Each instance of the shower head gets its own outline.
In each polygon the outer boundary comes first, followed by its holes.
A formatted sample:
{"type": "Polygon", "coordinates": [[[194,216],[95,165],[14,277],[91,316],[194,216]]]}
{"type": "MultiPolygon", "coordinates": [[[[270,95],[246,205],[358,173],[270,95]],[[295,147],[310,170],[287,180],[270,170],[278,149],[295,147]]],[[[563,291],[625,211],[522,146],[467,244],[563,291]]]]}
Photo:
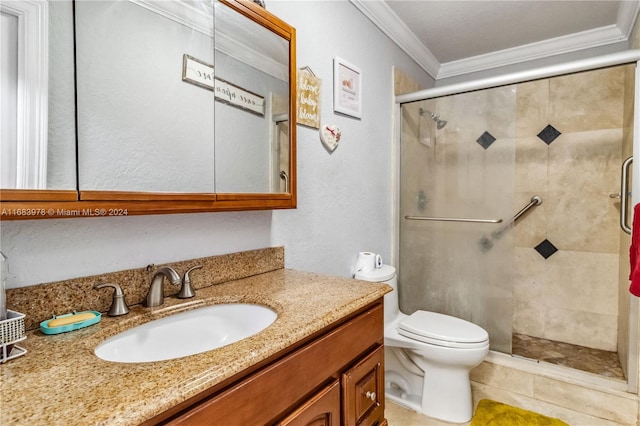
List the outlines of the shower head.
{"type": "Polygon", "coordinates": [[[447,123],[447,121],[445,120],[441,120],[439,115],[428,110],[421,108],[420,108],[419,112],[421,116],[429,116],[436,124],[437,129],[439,130],[445,127],[447,123]]]}

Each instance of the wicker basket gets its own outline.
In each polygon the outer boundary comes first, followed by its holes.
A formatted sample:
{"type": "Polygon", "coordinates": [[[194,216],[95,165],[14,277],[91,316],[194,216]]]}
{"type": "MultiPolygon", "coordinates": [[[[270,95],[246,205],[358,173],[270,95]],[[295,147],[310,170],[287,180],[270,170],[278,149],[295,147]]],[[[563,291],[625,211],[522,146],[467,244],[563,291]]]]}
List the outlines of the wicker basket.
{"type": "Polygon", "coordinates": [[[24,319],[25,315],[15,311],[7,310],[7,319],[0,322],[0,364],[20,356],[26,354],[27,350],[15,345],[16,343],[26,339],[24,319]]]}

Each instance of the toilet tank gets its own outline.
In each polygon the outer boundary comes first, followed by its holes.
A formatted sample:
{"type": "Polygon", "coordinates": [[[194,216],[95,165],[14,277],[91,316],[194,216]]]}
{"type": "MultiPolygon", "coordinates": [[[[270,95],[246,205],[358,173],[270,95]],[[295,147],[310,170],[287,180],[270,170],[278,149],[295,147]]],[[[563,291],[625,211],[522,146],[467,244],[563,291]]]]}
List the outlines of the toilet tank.
{"type": "Polygon", "coordinates": [[[385,325],[391,322],[399,316],[399,308],[397,284],[397,277],[395,268],[389,265],[382,265],[381,267],[368,270],[358,271],[355,273],[354,278],[356,279],[373,282],[385,283],[392,287],[393,291],[388,293],[384,297],[384,315],[385,325]]]}

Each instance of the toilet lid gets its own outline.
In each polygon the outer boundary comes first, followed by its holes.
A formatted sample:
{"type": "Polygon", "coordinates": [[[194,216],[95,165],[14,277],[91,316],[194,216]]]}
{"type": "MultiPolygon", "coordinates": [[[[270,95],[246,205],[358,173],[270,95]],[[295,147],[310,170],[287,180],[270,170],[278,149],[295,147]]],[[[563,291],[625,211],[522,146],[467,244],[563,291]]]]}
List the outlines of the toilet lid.
{"type": "Polygon", "coordinates": [[[437,313],[425,311],[417,311],[399,323],[398,330],[399,334],[418,340],[424,341],[429,343],[442,344],[436,342],[450,342],[464,345],[465,344],[483,343],[487,341],[489,337],[487,331],[477,325],[459,318],[437,313]]]}

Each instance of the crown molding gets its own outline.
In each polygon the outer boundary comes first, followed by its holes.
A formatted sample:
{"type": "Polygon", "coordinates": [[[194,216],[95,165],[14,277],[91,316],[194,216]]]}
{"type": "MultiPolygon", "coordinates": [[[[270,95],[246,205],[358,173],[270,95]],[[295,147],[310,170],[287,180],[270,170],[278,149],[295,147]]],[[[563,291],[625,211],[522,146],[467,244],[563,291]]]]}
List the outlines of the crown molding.
{"type": "Polygon", "coordinates": [[[427,47],[422,44],[419,40],[387,5],[384,0],[349,0],[358,9],[432,77],[436,80],[553,56],[616,43],[628,40],[635,24],[640,10],[640,0],[621,1],[616,24],[512,48],[441,64],[427,47]]]}
{"type": "Polygon", "coordinates": [[[435,79],[438,74],[440,67],[440,63],[434,56],[405,24],[389,7],[383,0],[349,0],[358,9],[369,19],[386,35],[406,53],[433,78],[435,79]]]}
{"type": "Polygon", "coordinates": [[[469,73],[506,66],[529,61],[606,45],[627,40],[616,24],[604,27],[524,45],[450,62],[443,63],[440,68],[437,79],[447,78],[469,73]]]}
{"type": "Polygon", "coordinates": [[[640,12],[640,1],[636,0],[634,1],[625,1],[621,2],[618,12],[617,20],[616,24],[627,40],[630,36],[638,16],[640,12]]]}

